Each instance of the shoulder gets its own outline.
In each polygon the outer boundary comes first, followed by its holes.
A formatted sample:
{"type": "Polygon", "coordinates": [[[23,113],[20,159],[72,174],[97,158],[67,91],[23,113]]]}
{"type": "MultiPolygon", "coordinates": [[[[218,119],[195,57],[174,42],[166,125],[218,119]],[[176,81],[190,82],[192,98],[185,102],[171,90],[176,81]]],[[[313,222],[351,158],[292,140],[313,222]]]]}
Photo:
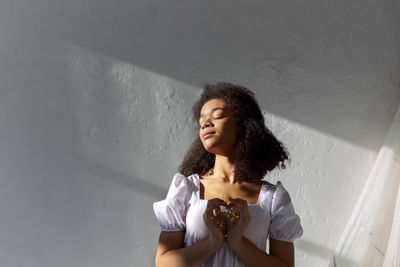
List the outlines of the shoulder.
{"type": "Polygon", "coordinates": [[[291,197],[289,193],[282,183],[281,181],[277,181],[277,183],[271,187],[270,200],[270,210],[272,217],[275,213],[279,212],[281,213],[285,212],[290,213],[294,213],[294,209],[291,197]]]}
{"type": "Polygon", "coordinates": [[[283,186],[281,182],[282,181],[277,181],[276,184],[274,184],[265,180],[262,180],[261,183],[261,190],[265,192],[263,193],[268,193],[272,196],[276,194],[276,192],[282,190],[277,188],[282,188],[283,186]]]}
{"type": "Polygon", "coordinates": [[[185,217],[189,206],[189,201],[192,191],[195,187],[191,178],[187,177],[180,173],[176,173],[173,177],[167,194],[166,198],[159,201],[153,202],[153,209],[158,220],[160,224],[162,231],[180,231],[185,229],[186,225],[185,217]]]}
{"type": "Polygon", "coordinates": [[[263,180],[262,181],[262,189],[271,193],[274,197],[278,194],[287,193],[287,191],[286,189],[280,180],[277,181],[276,184],[273,184],[267,181],[263,180]]]}
{"type": "Polygon", "coordinates": [[[192,183],[193,185],[194,179],[195,179],[194,174],[189,176],[186,176],[180,173],[177,173],[173,176],[172,181],[173,183],[178,184],[183,183],[187,184],[188,183],[192,183]]]}
{"type": "Polygon", "coordinates": [[[195,191],[197,187],[195,182],[195,178],[194,175],[186,176],[180,173],[177,173],[173,176],[170,187],[168,195],[169,194],[176,194],[177,192],[182,193],[187,193],[193,191],[195,191]]]}
{"type": "MultiPolygon", "coordinates": [[[[272,189],[276,187],[278,185],[275,185],[265,180],[261,180],[262,186],[265,188],[272,189]]],[[[277,184],[281,182],[279,181],[278,181],[277,184]]]]}
{"type": "Polygon", "coordinates": [[[284,202],[290,202],[291,200],[288,192],[286,189],[283,185],[281,181],[277,181],[276,184],[263,180],[262,181],[262,201],[266,207],[267,206],[268,207],[273,210],[277,203],[284,202]]]}
{"type": "Polygon", "coordinates": [[[299,215],[296,212],[290,196],[288,192],[279,180],[274,187],[274,190],[271,197],[271,202],[270,211],[271,221],[269,231],[269,235],[272,239],[279,240],[287,242],[293,242],[293,240],[301,236],[303,232],[299,215]]]}

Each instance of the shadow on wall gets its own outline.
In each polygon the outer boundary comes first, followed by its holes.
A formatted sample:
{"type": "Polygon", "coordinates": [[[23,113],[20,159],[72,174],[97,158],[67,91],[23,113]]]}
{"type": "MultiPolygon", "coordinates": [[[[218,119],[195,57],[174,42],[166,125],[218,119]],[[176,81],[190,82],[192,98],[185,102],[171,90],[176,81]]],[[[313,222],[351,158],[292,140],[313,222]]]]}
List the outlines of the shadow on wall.
{"type": "Polygon", "coordinates": [[[334,256],[328,267],[344,267],[359,266],[354,262],[342,257],[338,257],[334,256]],[[340,264],[337,263],[340,262],[340,264]]]}
{"type": "Polygon", "coordinates": [[[390,36],[384,33],[398,25],[399,17],[393,15],[398,7],[387,1],[382,4],[376,3],[376,15],[372,15],[368,8],[356,2],[346,4],[345,8],[339,3],[314,3],[312,8],[299,2],[231,2],[227,3],[210,1],[182,2],[177,5],[146,0],[99,3],[95,0],[77,1],[57,1],[39,0],[25,5],[19,12],[30,19],[34,36],[57,38],[97,52],[199,87],[205,83],[223,80],[237,82],[255,90],[262,108],[270,112],[378,152],[400,100],[398,66],[399,50],[387,49],[400,43],[395,35],[390,36]],[[366,18],[381,23],[368,25],[374,33],[382,32],[383,36],[372,34],[367,35],[360,31],[366,18]],[[387,47],[381,41],[384,36],[391,45],[387,47]],[[315,19],[303,19],[311,16],[315,19]],[[376,46],[373,50],[371,44],[376,46]]]}
{"type": "Polygon", "coordinates": [[[330,267],[341,267],[356,266],[355,263],[348,259],[342,258],[340,258],[340,261],[341,265],[337,265],[336,255],[335,257],[334,255],[334,251],[333,249],[329,249],[321,245],[306,239],[300,239],[300,240],[296,242],[296,248],[300,249],[305,252],[309,255],[313,255],[313,256],[325,259],[331,259],[329,266],[330,267]]]}
{"type": "MultiPolygon", "coordinates": [[[[151,196],[155,199],[164,199],[167,192],[167,189],[156,184],[153,184],[147,181],[126,174],[113,168],[91,161],[82,159],[80,161],[81,167],[100,178],[111,180],[116,183],[118,183],[131,189],[151,196]]],[[[334,250],[326,248],[319,244],[306,239],[301,239],[296,242],[296,247],[309,255],[324,259],[332,259],[330,263],[329,267],[341,267],[356,266],[355,263],[347,259],[341,257],[339,261],[341,265],[337,265],[337,260],[334,255],[334,250]]]]}
{"type": "Polygon", "coordinates": [[[78,166],[92,174],[100,178],[110,180],[114,182],[124,186],[134,191],[149,195],[155,199],[160,199],[165,198],[167,191],[165,188],[157,184],[154,184],[145,180],[137,178],[134,174],[126,174],[113,168],[83,158],[74,163],[78,166]]]}

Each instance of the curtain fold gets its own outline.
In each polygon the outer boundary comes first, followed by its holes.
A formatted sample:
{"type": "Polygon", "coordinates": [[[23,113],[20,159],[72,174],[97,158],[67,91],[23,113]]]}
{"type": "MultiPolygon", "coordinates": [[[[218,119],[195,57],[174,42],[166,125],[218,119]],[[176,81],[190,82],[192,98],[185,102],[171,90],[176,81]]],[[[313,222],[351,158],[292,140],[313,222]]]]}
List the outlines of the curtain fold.
{"type": "Polygon", "coordinates": [[[341,267],[382,267],[400,267],[400,154],[400,105],[392,124],[388,132],[383,145],[379,152],[371,172],[366,182],[349,220],[336,247],[334,256],[330,266],[341,267]]]}

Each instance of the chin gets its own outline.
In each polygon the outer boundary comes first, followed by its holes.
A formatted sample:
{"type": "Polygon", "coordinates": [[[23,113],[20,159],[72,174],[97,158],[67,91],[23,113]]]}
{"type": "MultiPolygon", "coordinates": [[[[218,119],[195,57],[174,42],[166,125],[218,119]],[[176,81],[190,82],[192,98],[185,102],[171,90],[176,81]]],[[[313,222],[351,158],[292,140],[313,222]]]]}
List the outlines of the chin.
{"type": "Polygon", "coordinates": [[[216,151],[215,146],[211,145],[204,145],[205,150],[209,152],[210,153],[216,154],[215,153],[215,149],[216,151]]]}
{"type": "Polygon", "coordinates": [[[213,146],[204,146],[206,150],[210,153],[217,155],[225,155],[225,149],[221,149],[220,147],[216,147],[215,145],[213,146]]]}
{"type": "Polygon", "coordinates": [[[205,146],[204,146],[205,150],[209,152],[210,153],[214,153],[212,147],[207,146],[209,147],[205,146]]]}

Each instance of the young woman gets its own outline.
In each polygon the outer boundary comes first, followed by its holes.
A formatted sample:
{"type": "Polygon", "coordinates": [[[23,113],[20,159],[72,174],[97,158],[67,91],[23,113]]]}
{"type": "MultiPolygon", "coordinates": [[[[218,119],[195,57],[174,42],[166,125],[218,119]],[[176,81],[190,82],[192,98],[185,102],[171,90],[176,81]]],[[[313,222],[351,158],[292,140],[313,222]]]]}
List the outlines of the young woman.
{"type": "Polygon", "coordinates": [[[179,169],[173,178],[166,199],[153,203],[153,208],[161,229],[155,261],[157,267],[186,266],[228,267],[233,266],[258,266],[291,267],[295,265],[293,240],[302,236],[303,232],[299,217],[295,212],[290,196],[279,180],[275,185],[263,180],[264,175],[278,166],[285,169],[284,161],[289,159],[285,147],[273,135],[264,123],[264,118],[252,91],[244,87],[228,83],[218,83],[214,85],[207,84],[200,98],[193,106],[193,118],[199,126],[199,134],[186,154],[179,169]],[[269,253],[266,252],[266,243],[269,236],[269,253]]]}

